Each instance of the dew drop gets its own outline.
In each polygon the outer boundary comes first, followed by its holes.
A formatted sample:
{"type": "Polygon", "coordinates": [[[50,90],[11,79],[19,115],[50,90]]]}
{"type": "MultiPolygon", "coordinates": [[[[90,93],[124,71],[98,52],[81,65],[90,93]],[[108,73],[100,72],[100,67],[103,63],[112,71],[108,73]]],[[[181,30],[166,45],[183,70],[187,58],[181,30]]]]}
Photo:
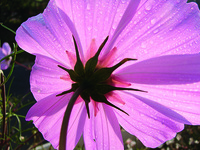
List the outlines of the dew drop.
{"type": "Polygon", "coordinates": [[[89,10],[91,9],[90,4],[88,2],[87,7],[86,9],[89,10]]]}
{"type": "Polygon", "coordinates": [[[146,4],[145,7],[146,10],[151,10],[152,6],[150,4],[146,4]]]}
{"type": "Polygon", "coordinates": [[[87,28],[90,32],[92,28],[93,27],[89,26],[87,28]]]}
{"type": "Polygon", "coordinates": [[[151,23],[153,26],[156,22],[156,19],[154,18],[155,19],[151,19],[151,23]]]}
{"type": "Polygon", "coordinates": [[[151,44],[155,43],[151,40],[150,43],[151,44]]]}
{"type": "Polygon", "coordinates": [[[126,0],[121,0],[122,3],[126,3],[126,0]]]}
{"type": "Polygon", "coordinates": [[[118,27],[116,25],[115,23],[112,27],[114,30],[118,27]]]}
{"type": "Polygon", "coordinates": [[[146,48],[146,45],[143,41],[141,44],[141,48],[146,48]]]}
{"type": "Polygon", "coordinates": [[[152,32],[155,34],[159,32],[159,31],[160,30],[156,29],[152,32]]]}

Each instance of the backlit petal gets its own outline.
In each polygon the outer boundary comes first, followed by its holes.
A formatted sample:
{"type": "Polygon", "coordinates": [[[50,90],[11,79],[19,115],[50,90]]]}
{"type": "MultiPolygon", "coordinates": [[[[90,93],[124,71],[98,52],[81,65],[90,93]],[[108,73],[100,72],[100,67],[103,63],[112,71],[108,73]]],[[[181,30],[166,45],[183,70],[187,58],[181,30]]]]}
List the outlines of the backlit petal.
{"type": "MultiPolygon", "coordinates": [[[[56,93],[49,96],[39,101],[34,105],[32,107],[29,111],[26,117],[26,120],[32,120],[35,125],[43,135],[45,139],[51,142],[54,148],[58,148],[59,142],[60,131],[63,118],[65,110],[70,98],[72,95],[72,93],[68,94],[64,96],[58,96],[58,97],[55,95],[60,93],[56,93]]],[[[74,105],[73,109],[71,113],[68,129],[67,140],[67,146],[69,150],[73,150],[76,145],[81,137],[84,125],[84,121],[86,116],[86,111],[84,107],[84,103],[79,103],[75,105],[74,105]]]]}
{"type": "Polygon", "coordinates": [[[116,61],[120,61],[117,59],[121,59],[129,57],[138,59],[139,61],[153,57],[169,54],[190,54],[199,52],[200,32],[200,27],[199,23],[200,21],[200,13],[198,7],[195,3],[186,3],[186,0],[177,1],[175,0],[167,0],[169,1],[162,0],[158,1],[152,0],[142,0],[142,5],[137,11],[133,18],[124,30],[120,35],[114,46],[116,46],[118,50],[116,56],[116,61]]]}
{"type": "Polygon", "coordinates": [[[52,0],[46,8],[43,13],[31,18],[30,18],[20,26],[16,32],[16,40],[20,47],[28,52],[32,54],[37,54],[44,55],[53,59],[57,60],[58,62],[62,62],[62,64],[69,65],[69,60],[66,56],[66,51],[70,51],[75,53],[72,37],[73,32],[75,32],[75,27],[74,29],[71,22],[69,19],[63,18],[59,9],[52,0]]]}
{"type": "Polygon", "coordinates": [[[170,55],[157,57],[138,62],[135,63],[118,71],[115,75],[119,77],[125,81],[133,83],[145,84],[158,85],[183,84],[187,84],[196,82],[200,82],[200,54],[186,54],[184,55],[170,55]]]}
{"type": "MultiPolygon", "coordinates": [[[[89,1],[84,1],[76,0],[70,1],[56,0],[56,3],[58,7],[66,13],[73,22],[75,26],[80,37],[81,43],[83,47],[84,52],[85,56],[88,49],[92,40],[92,39],[96,39],[97,47],[101,46],[100,45],[107,36],[112,36],[124,13],[130,1],[130,0],[123,1],[119,0],[114,1],[110,0],[96,1],[93,0],[89,1]]],[[[125,16],[128,18],[126,20],[130,19],[132,15],[130,12],[129,15],[125,16]]],[[[121,24],[125,22],[121,21],[121,24]]],[[[130,6],[134,7],[133,5],[130,6]]]]}
{"type": "Polygon", "coordinates": [[[149,105],[151,104],[158,108],[162,105],[171,109],[179,114],[184,117],[187,121],[179,121],[186,124],[191,124],[196,125],[200,123],[200,117],[199,119],[200,111],[200,101],[199,103],[200,95],[200,69],[199,71],[200,65],[200,54],[191,54],[189,55],[175,55],[163,56],[150,59],[136,63],[119,71],[119,77],[124,80],[133,84],[129,87],[136,88],[147,92],[134,92],[134,94],[138,95],[138,98],[142,100],[149,105]]]}
{"type": "Polygon", "coordinates": [[[181,131],[184,127],[184,125],[174,120],[167,116],[166,115],[172,115],[170,114],[171,112],[173,116],[177,114],[171,111],[166,111],[166,114],[163,113],[158,111],[147,104],[144,103],[133,96],[127,94],[122,92],[119,92],[125,102],[125,106],[118,103],[115,104],[129,114],[129,116],[126,114],[122,112],[115,109],[115,112],[118,120],[120,124],[125,130],[139,138],[140,140],[145,146],[154,148],[157,147],[166,141],[172,139],[177,134],[175,133],[181,131]]]}
{"type": "Polygon", "coordinates": [[[37,101],[38,101],[43,98],[56,92],[60,92],[59,94],[64,91],[69,90],[71,87],[71,83],[73,83],[69,80],[64,80],[60,78],[69,74],[68,73],[60,68],[59,69],[58,65],[64,66],[58,62],[52,59],[41,55],[37,55],[34,66],[33,65],[32,70],[30,78],[31,90],[33,94],[37,101]]]}
{"type": "MultiPolygon", "coordinates": [[[[0,46],[0,59],[4,58],[5,57],[10,54],[11,54],[11,49],[10,45],[6,42],[4,44],[3,42],[2,49],[0,46]]],[[[8,68],[10,64],[11,60],[11,56],[8,60],[3,60],[1,63],[1,68],[0,69],[4,70],[8,68]]]]}
{"type": "Polygon", "coordinates": [[[111,107],[104,104],[100,104],[99,102],[98,108],[99,106],[99,110],[96,116],[94,118],[94,108],[91,109],[91,107],[90,107],[90,111],[92,115],[92,117],[86,121],[84,131],[84,138],[86,149],[95,149],[99,150],[104,149],[108,150],[119,149],[123,149],[123,143],[120,128],[119,124],[115,115],[111,107]]]}

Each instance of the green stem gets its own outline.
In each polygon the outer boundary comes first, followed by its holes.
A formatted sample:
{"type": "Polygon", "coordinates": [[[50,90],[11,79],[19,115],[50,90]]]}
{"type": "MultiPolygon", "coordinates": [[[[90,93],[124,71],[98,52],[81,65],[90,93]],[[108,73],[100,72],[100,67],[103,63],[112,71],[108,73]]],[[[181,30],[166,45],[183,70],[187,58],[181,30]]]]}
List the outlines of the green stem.
{"type": "Polygon", "coordinates": [[[13,33],[16,34],[16,32],[2,24],[1,22],[0,24],[1,26],[13,33]]]}
{"type": "Polygon", "coordinates": [[[60,134],[59,150],[66,150],[67,133],[69,121],[71,112],[76,100],[80,94],[81,94],[84,89],[84,88],[80,86],[74,93],[71,98],[66,109],[63,120],[60,134]]]}
{"type": "MultiPolygon", "coordinates": [[[[6,135],[6,98],[5,89],[5,85],[4,83],[1,87],[2,92],[1,90],[2,103],[3,107],[2,109],[3,113],[2,111],[3,115],[2,130],[2,136],[1,145],[3,145],[3,142],[7,139],[5,139],[6,137],[5,133],[6,135]]],[[[4,81],[4,76],[2,72],[1,74],[1,83],[5,82],[4,81]]]]}
{"type": "Polygon", "coordinates": [[[24,68],[31,71],[32,69],[31,68],[24,65],[16,61],[15,62],[16,64],[23,67],[24,68]]]}

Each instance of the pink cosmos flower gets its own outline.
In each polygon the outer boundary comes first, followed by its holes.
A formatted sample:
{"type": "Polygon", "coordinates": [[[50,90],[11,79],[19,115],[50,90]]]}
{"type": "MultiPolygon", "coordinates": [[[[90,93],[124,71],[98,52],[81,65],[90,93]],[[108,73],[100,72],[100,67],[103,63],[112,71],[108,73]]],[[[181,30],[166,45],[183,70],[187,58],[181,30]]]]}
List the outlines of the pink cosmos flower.
{"type": "Polygon", "coordinates": [[[35,125],[42,133],[45,139],[51,142],[54,148],[58,148],[61,126],[65,110],[75,90],[79,86],[87,79],[90,87],[79,96],[74,105],[71,113],[68,128],[66,145],[69,150],[74,148],[83,134],[85,149],[123,149],[123,142],[120,129],[120,125],[127,131],[137,137],[145,146],[154,148],[168,140],[172,139],[176,133],[184,129],[184,124],[195,125],[200,125],[200,20],[200,14],[197,6],[194,2],[186,4],[186,0],[114,0],[91,1],[77,0],[51,0],[43,13],[29,19],[20,26],[16,33],[16,40],[20,47],[30,53],[36,56],[35,64],[32,69],[30,80],[31,90],[37,102],[29,111],[26,117],[27,120],[32,120],[35,125]],[[99,55],[97,64],[89,63],[89,59],[95,55],[100,46],[102,49],[99,55]],[[79,52],[81,61],[84,67],[74,68],[78,61],[77,49],[79,52]],[[105,71],[101,68],[107,68],[110,72],[109,76],[105,71]],[[111,71],[109,69],[118,64],[116,68],[111,71]],[[119,87],[118,89],[109,89],[119,87]],[[73,41],[72,34],[75,40],[73,41]]]}
{"type": "MultiPolygon", "coordinates": [[[[3,44],[1,48],[0,46],[0,59],[1,59],[9,55],[10,53],[11,55],[11,49],[8,43],[6,42],[4,43],[3,44]]],[[[9,57],[9,58],[2,61],[1,64],[1,69],[4,70],[5,70],[9,67],[12,57],[9,57]]]]}

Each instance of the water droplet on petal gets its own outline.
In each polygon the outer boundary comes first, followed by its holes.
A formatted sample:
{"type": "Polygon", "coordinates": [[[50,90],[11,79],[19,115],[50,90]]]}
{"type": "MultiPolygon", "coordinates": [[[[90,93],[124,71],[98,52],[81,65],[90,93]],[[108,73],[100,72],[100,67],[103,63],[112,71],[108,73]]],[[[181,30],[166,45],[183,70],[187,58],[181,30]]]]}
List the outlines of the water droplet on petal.
{"type": "Polygon", "coordinates": [[[87,5],[87,10],[90,10],[91,8],[89,2],[87,5]]]}
{"type": "Polygon", "coordinates": [[[116,24],[113,24],[112,28],[115,30],[117,28],[116,24]]]}
{"type": "Polygon", "coordinates": [[[146,11],[147,10],[151,10],[152,6],[151,5],[147,3],[145,6],[146,11]]]}
{"type": "Polygon", "coordinates": [[[145,42],[142,42],[141,44],[141,48],[146,48],[146,46],[145,42]]]}
{"type": "Polygon", "coordinates": [[[156,29],[152,32],[156,34],[157,32],[158,34],[158,31],[160,30],[156,29]]]}
{"type": "Polygon", "coordinates": [[[93,27],[89,26],[87,28],[90,32],[92,28],[93,27]]]}
{"type": "Polygon", "coordinates": [[[156,22],[156,19],[154,18],[155,19],[151,19],[151,23],[153,26],[156,22]]]}
{"type": "Polygon", "coordinates": [[[122,3],[124,3],[128,0],[121,0],[122,3]]]}
{"type": "Polygon", "coordinates": [[[151,44],[155,43],[151,40],[150,43],[151,44]]]}

